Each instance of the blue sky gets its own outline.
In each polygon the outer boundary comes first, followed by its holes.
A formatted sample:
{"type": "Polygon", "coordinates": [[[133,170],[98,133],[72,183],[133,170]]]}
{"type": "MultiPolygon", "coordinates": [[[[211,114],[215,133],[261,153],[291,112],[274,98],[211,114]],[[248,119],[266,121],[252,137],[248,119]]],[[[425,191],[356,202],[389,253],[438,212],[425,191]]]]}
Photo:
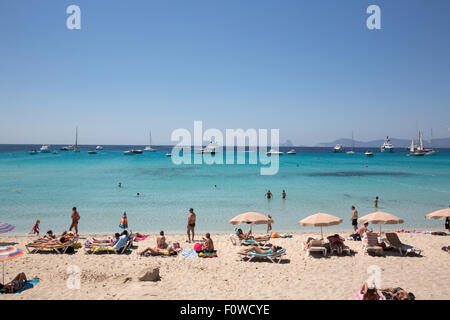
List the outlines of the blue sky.
{"type": "Polygon", "coordinates": [[[382,139],[385,135],[408,139],[414,137],[416,120],[427,135],[432,127],[435,137],[450,137],[450,0],[417,1],[350,0],[346,1],[254,0],[132,0],[128,1],[80,0],[0,0],[0,143],[73,143],[75,126],[79,126],[80,144],[145,144],[151,128],[154,144],[169,144],[171,132],[177,128],[192,129],[194,120],[203,120],[204,128],[279,128],[281,140],[290,139],[297,145],[310,145],[350,136],[353,129],[356,140],[382,139]],[[68,30],[66,8],[72,4],[80,5],[82,18],[80,30],[68,30]],[[381,7],[381,30],[368,30],[366,8],[373,3],[381,7]]]}

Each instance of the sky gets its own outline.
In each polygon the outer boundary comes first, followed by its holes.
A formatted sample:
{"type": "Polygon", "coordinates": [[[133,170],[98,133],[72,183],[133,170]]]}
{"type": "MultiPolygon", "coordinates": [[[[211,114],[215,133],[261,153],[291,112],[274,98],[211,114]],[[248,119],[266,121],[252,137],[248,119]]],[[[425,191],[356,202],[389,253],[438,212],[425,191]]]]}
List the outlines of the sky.
{"type": "Polygon", "coordinates": [[[395,1],[365,0],[328,1],[276,0],[152,0],[109,1],[101,0],[0,0],[0,143],[68,144],[74,142],[75,126],[79,126],[79,144],[146,144],[151,129],[154,144],[171,144],[170,135],[178,127],[193,131],[193,120],[202,120],[204,128],[232,129],[243,128],[280,129],[280,142],[290,139],[295,145],[311,145],[351,137],[352,130],[357,141],[370,141],[388,136],[410,139],[416,135],[416,120],[426,136],[432,128],[435,138],[450,137],[450,0],[399,0],[395,1]],[[81,30],[68,30],[66,8],[73,3],[81,8],[81,30]],[[381,8],[381,30],[368,30],[366,8],[373,3],[381,8]]]}

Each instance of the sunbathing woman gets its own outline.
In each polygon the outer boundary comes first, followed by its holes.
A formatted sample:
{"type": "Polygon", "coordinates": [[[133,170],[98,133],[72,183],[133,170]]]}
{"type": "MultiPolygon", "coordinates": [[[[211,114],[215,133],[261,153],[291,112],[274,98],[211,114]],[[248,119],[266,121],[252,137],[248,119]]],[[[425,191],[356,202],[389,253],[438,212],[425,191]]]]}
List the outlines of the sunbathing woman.
{"type": "Polygon", "coordinates": [[[362,300],[380,300],[380,294],[375,287],[369,288],[366,282],[365,281],[362,288],[359,292],[363,295],[362,300]]]}
{"type": "Polygon", "coordinates": [[[256,237],[251,235],[251,230],[246,234],[243,233],[242,229],[238,229],[236,233],[239,238],[239,239],[243,240],[247,240],[252,239],[258,241],[270,240],[270,236],[266,236],[256,237]]]}
{"type": "Polygon", "coordinates": [[[22,272],[17,275],[12,281],[4,285],[0,283],[0,291],[2,292],[9,293],[13,293],[21,290],[22,289],[24,284],[27,280],[26,275],[22,272]]]}
{"type": "Polygon", "coordinates": [[[107,245],[114,246],[116,242],[117,242],[120,237],[120,234],[118,233],[114,233],[116,234],[112,237],[107,238],[109,239],[104,240],[100,240],[93,238],[93,244],[96,245],[102,245],[109,246],[107,245]]]}
{"type": "Polygon", "coordinates": [[[169,246],[167,249],[155,248],[149,247],[144,250],[138,254],[142,256],[149,252],[153,255],[167,255],[165,256],[173,255],[177,255],[177,253],[173,248],[169,246]]]}
{"type": "Polygon", "coordinates": [[[251,246],[253,247],[246,248],[239,252],[241,254],[245,254],[245,255],[251,252],[254,252],[260,254],[271,254],[276,252],[281,249],[283,248],[279,246],[273,246],[272,248],[268,249],[262,249],[261,247],[255,246],[251,246]]]}

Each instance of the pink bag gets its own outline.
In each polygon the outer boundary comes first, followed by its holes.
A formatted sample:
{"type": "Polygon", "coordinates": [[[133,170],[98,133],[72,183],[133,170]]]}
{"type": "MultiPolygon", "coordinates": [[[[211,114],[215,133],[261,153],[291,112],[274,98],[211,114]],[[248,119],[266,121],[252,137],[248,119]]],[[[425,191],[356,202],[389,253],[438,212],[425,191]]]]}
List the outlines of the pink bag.
{"type": "Polygon", "coordinates": [[[200,243],[195,243],[194,247],[194,251],[199,252],[203,251],[202,250],[202,244],[200,243]]]}

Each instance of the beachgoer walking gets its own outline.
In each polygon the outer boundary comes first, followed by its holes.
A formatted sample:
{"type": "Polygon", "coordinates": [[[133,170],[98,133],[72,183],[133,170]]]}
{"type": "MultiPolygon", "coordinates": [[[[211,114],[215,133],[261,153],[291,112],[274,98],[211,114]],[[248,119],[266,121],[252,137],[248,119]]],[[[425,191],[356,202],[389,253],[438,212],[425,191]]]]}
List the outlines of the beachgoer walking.
{"type": "Polygon", "coordinates": [[[76,207],[73,207],[72,209],[72,213],[71,217],[72,219],[72,223],[69,229],[69,231],[71,231],[73,227],[75,229],[75,233],[78,234],[78,221],[80,220],[80,216],[78,212],[76,207]]]}
{"type": "Polygon", "coordinates": [[[355,233],[357,230],[358,221],[357,223],[358,216],[358,212],[355,207],[356,206],[353,206],[351,207],[352,211],[352,219],[351,217],[352,225],[353,226],[355,233]]]}
{"type": "Polygon", "coordinates": [[[36,222],[36,223],[32,229],[32,233],[35,234],[39,235],[39,227],[40,221],[39,218],[36,222]]]}
{"type": "Polygon", "coordinates": [[[194,241],[195,229],[196,218],[196,214],[194,212],[193,208],[190,208],[189,211],[188,219],[187,224],[187,230],[188,240],[189,244],[191,242],[191,238],[190,234],[192,231],[192,241],[194,241]]]}
{"type": "Polygon", "coordinates": [[[268,214],[268,218],[267,229],[267,233],[269,233],[272,229],[271,222],[272,218],[270,214],[268,214]]]}
{"type": "Polygon", "coordinates": [[[374,201],[374,207],[377,208],[378,208],[378,204],[379,198],[377,195],[374,201]]]}

